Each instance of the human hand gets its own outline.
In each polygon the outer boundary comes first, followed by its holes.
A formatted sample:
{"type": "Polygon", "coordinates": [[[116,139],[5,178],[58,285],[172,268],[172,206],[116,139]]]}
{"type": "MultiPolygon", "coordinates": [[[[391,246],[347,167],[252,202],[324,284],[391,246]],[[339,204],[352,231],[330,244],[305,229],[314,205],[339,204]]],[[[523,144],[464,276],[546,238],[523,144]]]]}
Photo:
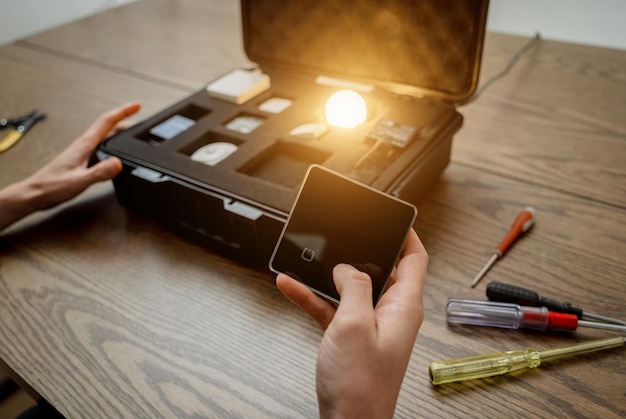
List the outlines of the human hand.
{"type": "Polygon", "coordinates": [[[390,279],[390,285],[374,309],[372,305],[372,286],[369,276],[346,264],[337,265],[333,272],[335,285],[340,295],[340,304],[336,306],[318,296],[303,284],[284,274],[279,274],[276,280],[278,288],[284,295],[317,321],[325,331],[318,353],[316,376],[316,382],[320,417],[372,417],[381,418],[393,416],[397,399],[423,317],[423,292],[427,272],[428,256],[415,231],[411,228],[396,268],[390,279]]]}
{"type": "Polygon", "coordinates": [[[120,173],[123,165],[118,158],[112,157],[87,168],[89,160],[96,148],[109,134],[124,127],[123,120],[139,111],[140,103],[133,102],[121,106],[103,114],[94,121],[88,129],[50,162],[28,178],[7,187],[0,192],[0,202],[4,208],[0,212],[0,230],[32,212],[51,208],[76,196],[94,183],[111,179],[120,173]]]}
{"type": "Polygon", "coordinates": [[[29,178],[29,183],[39,192],[39,197],[36,210],[51,208],[76,196],[94,183],[111,179],[120,173],[122,166],[121,161],[114,157],[104,160],[90,167],[86,167],[90,158],[98,145],[113,131],[119,128],[119,124],[127,117],[134,114],[141,108],[137,102],[123,105],[103,114],[94,121],[88,129],[55,158],[29,178]]]}

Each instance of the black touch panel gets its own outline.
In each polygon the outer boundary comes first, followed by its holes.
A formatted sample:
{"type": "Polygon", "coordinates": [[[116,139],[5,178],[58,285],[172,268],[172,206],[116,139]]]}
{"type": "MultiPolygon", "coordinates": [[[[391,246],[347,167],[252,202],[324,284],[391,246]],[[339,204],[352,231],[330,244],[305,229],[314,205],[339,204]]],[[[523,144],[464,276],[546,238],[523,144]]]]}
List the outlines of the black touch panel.
{"type": "Polygon", "coordinates": [[[333,283],[332,270],[338,263],[348,263],[367,273],[373,281],[373,303],[377,302],[383,291],[417,212],[416,208],[410,204],[349,179],[318,165],[312,165],[308,170],[304,182],[270,261],[270,269],[277,273],[282,272],[300,281],[317,293],[335,302],[339,302],[339,295],[333,283]]]}

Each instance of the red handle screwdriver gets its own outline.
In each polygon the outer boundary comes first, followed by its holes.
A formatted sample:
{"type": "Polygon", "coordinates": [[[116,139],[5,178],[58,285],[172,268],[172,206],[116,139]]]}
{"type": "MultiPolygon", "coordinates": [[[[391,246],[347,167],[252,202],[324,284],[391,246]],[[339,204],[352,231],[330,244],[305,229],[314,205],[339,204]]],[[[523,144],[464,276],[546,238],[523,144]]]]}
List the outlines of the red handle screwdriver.
{"type": "Polygon", "coordinates": [[[475,277],[471,284],[471,288],[475,287],[482,278],[498,259],[502,258],[506,252],[520,235],[529,230],[534,224],[534,218],[535,210],[531,207],[526,207],[523,211],[518,214],[512,226],[498,246],[496,251],[495,251],[487,262],[475,277]]]}
{"type": "Polygon", "coordinates": [[[449,299],[446,308],[447,323],[485,326],[516,329],[531,329],[543,331],[574,331],[579,327],[587,327],[626,332],[626,326],[592,321],[579,320],[575,314],[553,312],[544,307],[535,307],[521,306],[517,304],[496,302],[458,299],[449,299]]]}

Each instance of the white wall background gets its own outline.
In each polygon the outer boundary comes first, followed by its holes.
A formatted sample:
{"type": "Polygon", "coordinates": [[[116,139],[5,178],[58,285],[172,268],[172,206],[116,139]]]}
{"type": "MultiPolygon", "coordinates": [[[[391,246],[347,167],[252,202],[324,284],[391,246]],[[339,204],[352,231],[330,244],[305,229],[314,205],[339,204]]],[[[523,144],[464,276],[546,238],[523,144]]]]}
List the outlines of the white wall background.
{"type": "Polygon", "coordinates": [[[491,0],[488,18],[488,30],[505,33],[531,36],[537,31],[541,33],[542,38],[546,39],[613,48],[626,50],[626,0],[491,0]]]}
{"type": "Polygon", "coordinates": [[[0,45],[12,42],[16,40],[90,15],[107,9],[131,2],[136,0],[0,0],[0,45]]]}
{"type": "MultiPolygon", "coordinates": [[[[519,35],[530,36],[539,31],[544,39],[549,39],[626,50],[626,0],[491,0],[489,13],[488,30],[519,35]]],[[[106,9],[131,2],[136,0],[0,0],[0,45],[25,37],[61,24],[75,20],[106,9]]]]}

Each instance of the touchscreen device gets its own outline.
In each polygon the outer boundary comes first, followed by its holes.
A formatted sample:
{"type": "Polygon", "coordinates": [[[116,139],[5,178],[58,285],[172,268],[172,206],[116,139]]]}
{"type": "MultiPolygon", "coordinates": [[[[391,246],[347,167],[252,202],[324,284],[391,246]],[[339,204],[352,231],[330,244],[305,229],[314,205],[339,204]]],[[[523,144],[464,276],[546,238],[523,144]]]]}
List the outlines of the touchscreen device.
{"type": "Polygon", "coordinates": [[[374,305],[381,296],[417,213],[416,207],[408,203],[343,176],[319,165],[312,165],[308,168],[304,181],[269,262],[270,269],[276,273],[284,273],[303,283],[319,295],[338,303],[340,298],[333,281],[332,270],[338,263],[347,263],[368,274],[372,280],[374,305]]]}

